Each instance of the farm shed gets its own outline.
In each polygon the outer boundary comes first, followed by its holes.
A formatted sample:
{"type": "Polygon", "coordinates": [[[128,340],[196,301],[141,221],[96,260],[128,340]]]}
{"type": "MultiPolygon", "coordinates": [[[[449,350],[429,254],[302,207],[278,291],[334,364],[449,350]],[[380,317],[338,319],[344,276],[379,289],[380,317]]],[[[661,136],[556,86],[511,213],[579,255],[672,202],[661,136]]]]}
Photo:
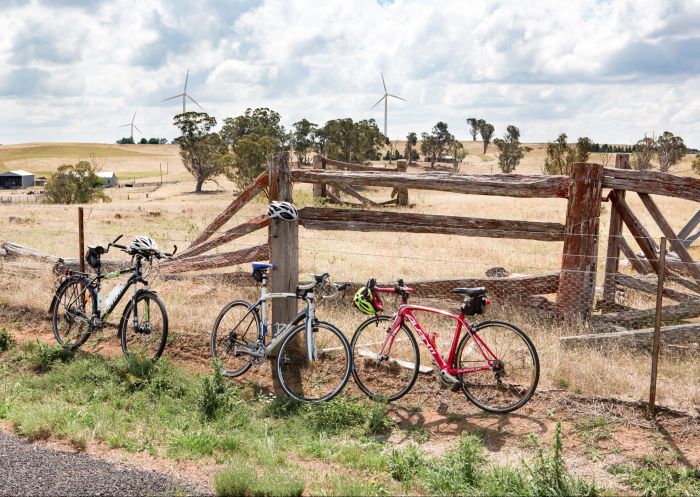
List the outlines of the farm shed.
{"type": "Polygon", "coordinates": [[[46,185],[47,179],[45,176],[41,176],[35,179],[35,186],[40,187],[42,187],[46,185]]]}
{"type": "Polygon", "coordinates": [[[24,188],[33,187],[35,183],[35,179],[34,174],[23,170],[17,170],[13,171],[10,171],[0,174],[0,188],[24,188]]]}
{"type": "Polygon", "coordinates": [[[98,172],[97,175],[103,182],[105,187],[114,187],[118,185],[118,178],[114,172],[110,171],[104,172],[98,172]]]}

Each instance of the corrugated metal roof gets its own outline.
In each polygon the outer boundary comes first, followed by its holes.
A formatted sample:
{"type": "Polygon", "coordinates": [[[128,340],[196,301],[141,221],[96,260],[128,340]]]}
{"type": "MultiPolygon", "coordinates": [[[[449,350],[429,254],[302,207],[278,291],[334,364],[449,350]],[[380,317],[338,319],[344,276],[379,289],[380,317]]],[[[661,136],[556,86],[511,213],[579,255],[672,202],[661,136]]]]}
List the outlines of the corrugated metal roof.
{"type": "Polygon", "coordinates": [[[13,170],[15,171],[10,171],[0,174],[0,176],[34,176],[34,174],[27,171],[21,170],[13,170]]]}
{"type": "Polygon", "coordinates": [[[110,171],[109,172],[105,171],[106,172],[98,172],[96,173],[98,177],[105,178],[107,178],[116,177],[115,173],[110,171]]]}

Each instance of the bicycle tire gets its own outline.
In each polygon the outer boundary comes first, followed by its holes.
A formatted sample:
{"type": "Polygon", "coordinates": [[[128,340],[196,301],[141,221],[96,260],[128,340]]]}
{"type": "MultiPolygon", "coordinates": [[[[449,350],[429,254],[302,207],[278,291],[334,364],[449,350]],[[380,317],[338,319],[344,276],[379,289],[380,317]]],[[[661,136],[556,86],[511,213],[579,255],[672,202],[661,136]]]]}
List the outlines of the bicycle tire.
{"type": "MultiPolygon", "coordinates": [[[[212,359],[219,362],[222,375],[229,377],[236,377],[241,375],[248,371],[252,365],[252,356],[238,356],[243,358],[249,357],[241,367],[232,370],[227,367],[228,362],[218,350],[218,342],[223,341],[228,338],[230,340],[230,334],[234,332],[235,328],[228,332],[228,337],[224,338],[219,332],[222,322],[226,316],[232,309],[243,306],[246,308],[240,311],[246,311],[254,305],[246,301],[240,300],[231,302],[222,308],[215,322],[211,335],[210,348],[212,359]]],[[[257,342],[260,319],[256,308],[250,314],[253,316],[255,327],[253,331],[257,342]]],[[[230,348],[232,344],[226,343],[230,348]]],[[[246,328],[245,332],[249,331],[246,328]]]]}
{"type": "MultiPolygon", "coordinates": [[[[135,299],[130,300],[125,307],[120,323],[120,331],[122,351],[124,355],[127,359],[135,358],[145,360],[150,360],[155,361],[159,359],[163,352],[167,342],[168,330],[168,315],[164,304],[155,292],[147,291],[142,291],[137,294],[135,299]],[[146,333],[135,329],[133,333],[129,333],[129,325],[133,323],[131,315],[135,301],[138,311],[138,305],[140,301],[151,301],[155,302],[161,313],[162,319],[162,329],[158,338],[152,339],[139,337],[149,337],[155,332],[151,331],[146,333]],[[153,354],[145,354],[137,349],[137,345],[133,345],[139,342],[153,350],[153,354]]],[[[146,326],[151,325],[151,308],[150,304],[146,304],[148,313],[146,326]]]]}
{"type": "MultiPolygon", "coordinates": [[[[372,357],[357,350],[359,339],[370,324],[374,324],[378,327],[380,322],[387,322],[390,326],[395,318],[388,316],[376,316],[368,319],[359,325],[352,337],[351,346],[353,361],[352,375],[358,387],[372,400],[386,402],[398,400],[409,392],[417,380],[420,366],[420,356],[417,343],[413,335],[406,325],[402,323],[400,330],[406,334],[412,351],[412,357],[402,357],[401,361],[415,364],[413,370],[400,366],[410,372],[402,386],[397,391],[387,395],[378,394],[377,388],[367,384],[374,379],[376,384],[385,383],[384,377],[391,375],[398,362],[372,360],[372,357]],[[370,365],[375,371],[368,371],[368,378],[362,379],[359,371],[363,371],[370,365]],[[376,371],[380,368],[388,371],[376,371]],[[371,360],[371,365],[366,363],[371,360]]],[[[383,340],[377,345],[382,346],[383,340]]],[[[380,332],[379,337],[383,336],[380,332]]]]}
{"type": "MultiPolygon", "coordinates": [[[[467,399],[482,410],[492,413],[503,414],[515,411],[529,401],[536,390],[540,374],[540,367],[538,355],[535,346],[527,335],[516,326],[508,322],[492,320],[479,323],[473,327],[474,333],[479,333],[486,329],[500,327],[514,332],[517,337],[524,343],[531,360],[533,368],[530,384],[518,400],[505,406],[497,407],[486,403],[475,394],[478,387],[474,382],[470,383],[468,378],[478,373],[457,375],[461,381],[462,390],[467,399]]],[[[468,333],[461,339],[456,352],[454,362],[454,368],[467,367],[460,359],[468,343],[471,339],[472,335],[468,333]]],[[[491,343],[485,342],[493,352],[494,347],[491,343]]],[[[501,383],[497,376],[496,383],[500,388],[501,383]]],[[[509,391],[515,392],[514,387],[508,387],[509,391]]],[[[505,359],[504,355],[498,359],[505,359]]],[[[492,392],[494,387],[489,387],[492,392]]],[[[483,355],[480,360],[483,362],[483,355]]],[[[511,346],[508,351],[512,350],[511,346]]]]}
{"type": "Polygon", "coordinates": [[[277,374],[281,387],[288,396],[298,401],[308,403],[316,403],[330,400],[339,394],[346,385],[349,380],[351,373],[352,358],[350,346],[346,337],[338,328],[328,322],[318,321],[313,324],[314,332],[318,333],[318,329],[325,329],[338,339],[342,349],[343,354],[334,354],[338,348],[338,344],[334,343],[329,347],[317,351],[317,359],[311,368],[308,367],[308,361],[306,357],[306,343],[304,334],[306,330],[304,322],[294,328],[284,340],[279,349],[276,362],[277,374]],[[326,394],[326,387],[319,387],[322,393],[310,396],[302,395],[303,392],[310,392],[309,385],[319,385],[328,375],[329,370],[337,369],[340,355],[344,356],[345,366],[339,377],[341,381],[337,382],[332,380],[331,390],[326,394]],[[296,376],[300,379],[304,372],[308,372],[314,375],[310,384],[295,386],[296,376]],[[300,342],[293,343],[298,337],[300,342]]]}
{"type": "Polygon", "coordinates": [[[63,337],[59,327],[60,321],[64,321],[70,325],[75,324],[75,318],[71,324],[68,316],[59,317],[61,310],[65,310],[63,299],[73,286],[78,285],[82,285],[85,289],[79,290],[79,294],[73,293],[72,299],[81,297],[77,296],[87,291],[90,299],[90,304],[86,301],[79,304],[84,307],[82,313],[83,317],[87,319],[92,318],[85,313],[86,306],[90,305],[92,316],[97,315],[97,294],[93,287],[89,285],[89,279],[78,277],[72,277],[62,282],[57,289],[51,306],[52,310],[52,331],[57,342],[62,346],[71,350],[76,350],[86,342],[89,337],[92,330],[90,324],[82,323],[88,328],[80,331],[74,342],[69,342],[63,337]]]}

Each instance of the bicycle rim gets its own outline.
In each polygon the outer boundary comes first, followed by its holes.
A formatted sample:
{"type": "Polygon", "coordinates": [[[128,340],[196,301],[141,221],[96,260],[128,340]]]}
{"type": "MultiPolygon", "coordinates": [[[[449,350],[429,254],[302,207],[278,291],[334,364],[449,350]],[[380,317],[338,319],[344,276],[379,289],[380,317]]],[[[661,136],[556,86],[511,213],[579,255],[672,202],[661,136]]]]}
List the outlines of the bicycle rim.
{"type": "Polygon", "coordinates": [[[239,376],[247,371],[251,366],[251,355],[240,354],[241,346],[256,343],[259,326],[259,318],[256,311],[249,312],[250,303],[243,301],[235,301],[223,308],[216,320],[211,337],[211,350],[212,358],[218,362],[222,374],[229,377],[239,376]]]}
{"type": "Polygon", "coordinates": [[[336,396],[346,384],[350,376],[351,364],[351,357],[349,344],[341,331],[328,323],[316,322],[313,328],[315,338],[317,359],[312,362],[308,360],[305,336],[305,323],[296,327],[285,340],[280,348],[277,358],[277,371],[281,386],[287,395],[302,402],[319,402],[329,400],[336,396]]]}
{"type": "Polygon", "coordinates": [[[74,350],[80,347],[89,337],[90,325],[84,321],[90,319],[90,314],[94,313],[95,301],[94,291],[88,287],[85,281],[76,279],[69,282],[59,290],[56,297],[57,301],[53,309],[52,318],[52,328],[57,342],[64,347],[74,350]]]}
{"type": "Polygon", "coordinates": [[[455,368],[481,367],[487,364],[482,352],[483,349],[489,357],[495,356],[494,368],[484,371],[460,375],[463,392],[470,401],[485,411],[496,413],[504,413],[511,412],[523,406],[535,392],[539,378],[539,360],[534,346],[528,337],[514,325],[505,322],[492,321],[479,324],[475,332],[482,342],[468,334],[461,340],[455,359],[455,368]],[[484,345],[492,352],[486,351],[484,345]]]}
{"type": "Polygon", "coordinates": [[[135,302],[130,302],[122,316],[121,327],[121,333],[122,349],[125,356],[130,359],[141,360],[156,360],[161,356],[166,344],[168,332],[168,318],[164,305],[154,293],[141,293],[136,298],[135,302]],[[138,318],[136,324],[134,320],[134,311],[138,318]]]}
{"type": "Polygon", "coordinates": [[[401,398],[413,387],[419,372],[420,361],[417,343],[411,332],[403,324],[399,329],[393,343],[389,354],[384,357],[379,355],[394,319],[387,316],[378,316],[367,320],[361,324],[355,332],[352,339],[353,367],[353,378],[360,389],[373,400],[386,401],[392,401],[401,398]]]}

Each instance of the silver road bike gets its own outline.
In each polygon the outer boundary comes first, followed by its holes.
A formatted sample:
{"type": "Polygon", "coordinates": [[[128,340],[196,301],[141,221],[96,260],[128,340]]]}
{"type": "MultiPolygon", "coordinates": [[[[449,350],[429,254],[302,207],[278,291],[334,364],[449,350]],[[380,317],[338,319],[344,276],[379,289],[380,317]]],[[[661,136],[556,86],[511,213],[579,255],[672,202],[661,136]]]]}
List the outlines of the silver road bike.
{"type": "Polygon", "coordinates": [[[257,366],[269,359],[273,361],[281,387],[288,396],[302,402],[320,402],[333,399],[347,383],[350,376],[352,363],[350,347],[345,335],[334,325],[317,319],[315,315],[315,293],[325,286],[331,286],[338,293],[346,288],[348,284],[334,284],[328,281],[329,274],[314,275],[311,283],[297,286],[295,293],[270,293],[267,287],[268,271],[275,269],[271,264],[253,263],[253,275],[262,285],[261,296],[256,303],[240,300],[231,302],[224,307],[216,319],[211,336],[211,354],[225,376],[237,377],[247,372],[253,365],[257,366]],[[288,323],[269,326],[267,314],[267,302],[273,299],[296,299],[306,302],[305,308],[288,323]]]}

